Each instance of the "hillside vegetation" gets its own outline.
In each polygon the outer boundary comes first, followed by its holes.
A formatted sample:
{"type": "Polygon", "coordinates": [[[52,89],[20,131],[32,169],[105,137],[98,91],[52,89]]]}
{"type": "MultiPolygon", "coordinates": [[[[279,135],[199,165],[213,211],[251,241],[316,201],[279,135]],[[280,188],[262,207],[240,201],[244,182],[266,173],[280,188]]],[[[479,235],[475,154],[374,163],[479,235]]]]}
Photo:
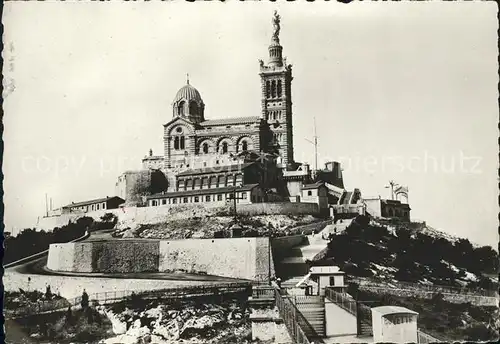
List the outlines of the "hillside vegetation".
{"type": "Polygon", "coordinates": [[[377,280],[414,282],[472,288],[497,289],[497,282],[487,276],[498,273],[498,253],[489,246],[475,247],[466,239],[453,238],[438,231],[430,230],[423,224],[419,224],[391,222],[376,222],[364,216],[358,216],[346,230],[333,238],[326,249],[315,257],[312,265],[333,264],[340,266],[348,275],[368,278],[377,280]]]}
{"type": "Polygon", "coordinates": [[[84,235],[86,231],[90,231],[113,228],[116,223],[116,217],[109,212],[101,217],[100,221],[96,221],[90,217],[82,217],[76,220],[76,222],[71,222],[67,225],[54,228],[53,231],[39,231],[29,228],[23,230],[16,236],[6,238],[4,242],[5,250],[3,261],[4,264],[10,263],[37,253],[47,250],[52,243],[63,243],[71,241],[84,235]]]}
{"type": "Polygon", "coordinates": [[[418,320],[419,328],[429,334],[447,342],[458,341],[494,341],[498,340],[500,323],[498,307],[481,307],[475,306],[470,303],[455,303],[447,302],[439,292],[430,299],[399,296],[389,293],[391,292],[377,293],[364,290],[358,290],[358,296],[360,300],[373,300],[366,304],[372,307],[387,305],[395,305],[405,307],[413,310],[419,313],[418,320]]]}

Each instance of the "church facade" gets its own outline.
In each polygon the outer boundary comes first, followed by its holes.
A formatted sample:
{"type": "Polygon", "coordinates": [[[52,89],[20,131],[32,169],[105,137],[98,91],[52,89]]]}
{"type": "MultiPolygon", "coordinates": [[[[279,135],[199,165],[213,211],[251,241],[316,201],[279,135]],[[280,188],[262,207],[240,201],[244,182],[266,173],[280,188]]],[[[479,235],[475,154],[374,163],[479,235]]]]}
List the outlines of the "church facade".
{"type": "MultiPolygon", "coordinates": [[[[152,151],[142,160],[143,170],[157,170],[163,172],[168,182],[168,187],[160,194],[148,196],[148,204],[161,204],[154,200],[168,198],[166,194],[218,188],[236,187],[257,184],[263,189],[274,188],[283,171],[295,169],[296,165],[293,157],[293,124],[291,94],[292,68],[282,56],[283,48],[279,41],[280,23],[280,16],[275,12],[273,19],[274,32],[268,50],[270,59],[265,63],[259,59],[259,73],[261,80],[261,113],[254,116],[217,119],[205,118],[205,102],[200,93],[190,82],[189,78],[184,86],[179,89],[173,100],[171,110],[172,117],[163,127],[163,155],[153,155],[152,151]]],[[[137,198],[127,194],[127,190],[138,189],[126,184],[126,178],[119,178],[117,185],[117,193],[128,199],[137,198]]],[[[258,199],[264,201],[264,197],[258,199]]]]}

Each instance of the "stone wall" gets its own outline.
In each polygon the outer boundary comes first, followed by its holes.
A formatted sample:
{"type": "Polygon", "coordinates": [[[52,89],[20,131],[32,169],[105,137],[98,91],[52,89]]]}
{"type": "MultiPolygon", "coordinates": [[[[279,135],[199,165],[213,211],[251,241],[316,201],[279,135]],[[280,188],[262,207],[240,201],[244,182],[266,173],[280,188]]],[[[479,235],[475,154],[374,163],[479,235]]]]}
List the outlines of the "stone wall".
{"type": "Polygon", "coordinates": [[[116,273],[137,272],[151,272],[158,271],[158,255],[159,246],[157,241],[147,241],[145,240],[140,242],[124,240],[117,240],[115,241],[104,241],[58,244],[51,244],[49,248],[49,255],[47,263],[48,268],[55,271],[80,272],[88,273],[93,272],[116,273]]]}
{"type": "MultiPolygon", "coordinates": [[[[92,254],[92,245],[85,243],[81,243],[74,246],[74,255],[73,270],[69,271],[88,272],[93,272],[92,259],[91,260],[92,254]]],[[[49,251],[50,253],[50,248],[49,251]]],[[[56,270],[58,269],[53,269],[56,270]]]]}
{"type": "Polygon", "coordinates": [[[92,246],[92,271],[96,271],[108,273],[146,272],[157,272],[159,261],[159,246],[157,241],[142,241],[138,242],[132,241],[106,241],[102,242],[85,243],[84,245],[92,246]]]}
{"type": "MultiPolygon", "coordinates": [[[[70,221],[75,222],[79,218],[86,216],[98,220],[106,213],[114,213],[118,218],[118,225],[124,227],[131,227],[135,224],[154,224],[163,222],[170,220],[184,219],[188,217],[194,217],[213,216],[219,214],[232,214],[231,205],[224,206],[205,204],[204,205],[194,204],[172,206],[166,205],[151,207],[126,207],[119,209],[112,209],[95,211],[86,213],[64,214],[60,216],[44,217],[39,219],[36,228],[42,230],[50,231],[56,227],[61,227],[68,224],[70,221]]],[[[267,215],[319,215],[319,208],[317,204],[313,203],[298,203],[283,202],[279,203],[265,203],[241,204],[236,207],[239,214],[248,216],[267,215]]]]}
{"type": "Polygon", "coordinates": [[[100,272],[109,273],[186,271],[235,278],[253,280],[266,280],[274,275],[274,264],[270,251],[268,238],[233,238],[229,239],[195,239],[163,241],[155,240],[118,240],[57,244],[50,244],[47,268],[56,271],[81,272],[100,272]]]}
{"type": "Polygon", "coordinates": [[[283,237],[275,238],[271,239],[272,252],[273,258],[275,262],[279,262],[290,253],[290,249],[299,245],[305,243],[306,237],[305,235],[296,235],[292,236],[283,237]]]}
{"type": "Polygon", "coordinates": [[[252,216],[257,215],[273,215],[277,214],[294,215],[319,215],[320,213],[318,204],[312,203],[300,203],[283,202],[279,203],[258,203],[243,205],[239,206],[237,210],[239,214],[252,216]]]}
{"type": "Polygon", "coordinates": [[[61,271],[73,271],[74,267],[75,255],[75,243],[65,243],[63,244],[51,244],[49,250],[47,261],[47,267],[54,270],[61,271]]]}
{"type": "Polygon", "coordinates": [[[269,266],[273,270],[275,269],[269,262],[268,238],[233,238],[231,239],[190,239],[184,240],[160,241],[160,254],[159,271],[167,271],[182,270],[190,272],[204,273],[213,275],[254,280],[268,279],[269,273],[269,266]]]}

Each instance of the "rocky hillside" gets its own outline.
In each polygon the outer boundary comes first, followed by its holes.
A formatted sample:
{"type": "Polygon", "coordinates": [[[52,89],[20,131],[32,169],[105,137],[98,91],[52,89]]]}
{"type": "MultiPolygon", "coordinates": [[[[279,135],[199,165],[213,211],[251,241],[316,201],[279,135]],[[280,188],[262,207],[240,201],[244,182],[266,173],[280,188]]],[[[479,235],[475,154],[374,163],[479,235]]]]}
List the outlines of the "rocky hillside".
{"type": "Polygon", "coordinates": [[[498,272],[498,253],[489,246],[478,247],[471,244],[467,239],[457,238],[433,229],[422,223],[400,223],[396,221],[376,221],[363,216],[358,216],[346,230],[333,238],[326,249],[314,258],[314,265],[327,264],[339,265],[348,275],[368,278],[379,281],[398,281],[413,282],[471,288],[497,289],[498,279],[490,277],[498,272]]]}
{"type": "MultiPolygon", "coordinates": [[[[224,237],[230,237],[229,229],[234,223],[234,218],[230,216],[197,216],[188,218],[175,218],[155,224],[140,224],[127,227],[122,226],[117,229],[113,235],[117,237],[129,238],[134,237],[146,238],[169,239],[203,238],[224,237]]],[[[276,235],[295,234],[299,226],[320,222],[324,220],[308,215],[295,216],[289,215],[263,215],[261,216],[238,216],[238,223],[244,228],[243,233],[244,236],[251,236],[276,235]]]]}
{"type": "Polygon", "coordinates": [[[174,343],[251,343],[251,325],[248,319],[249,314],[244,305],[244,299],[231,299],[223,302],[205,299],[203,300],[181,300],[171,303],[167,303],[160,300],[145,301],[137,300],[108,307],[101,306],[100,312],[106,315],[111,320],[115,336],[99,342],[104,344],[153,343],[161,344],[174,343]]]}

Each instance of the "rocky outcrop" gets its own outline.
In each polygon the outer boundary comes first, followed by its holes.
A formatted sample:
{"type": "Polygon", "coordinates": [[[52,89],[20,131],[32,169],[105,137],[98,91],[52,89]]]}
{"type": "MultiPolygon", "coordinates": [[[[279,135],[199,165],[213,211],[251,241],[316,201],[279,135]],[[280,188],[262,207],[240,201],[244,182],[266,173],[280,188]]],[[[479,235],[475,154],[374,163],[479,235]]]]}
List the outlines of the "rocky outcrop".
{"type": "Polygon", "coordinates": [[[229,302],[223,305],[210,303],[195,304],[191,303],[174,305],[148,305],[145,310],[132,309],[126,308],[118,312],[111,309],[104,310],[113,325],[113,330],[117,336],[100,341],[104,344],[124,343],[128,344],[151,343],[218,343],[224,339],[236,337],[232,342],[244,343],[251,332],[248,315],[238,303],[229,302]]]}

